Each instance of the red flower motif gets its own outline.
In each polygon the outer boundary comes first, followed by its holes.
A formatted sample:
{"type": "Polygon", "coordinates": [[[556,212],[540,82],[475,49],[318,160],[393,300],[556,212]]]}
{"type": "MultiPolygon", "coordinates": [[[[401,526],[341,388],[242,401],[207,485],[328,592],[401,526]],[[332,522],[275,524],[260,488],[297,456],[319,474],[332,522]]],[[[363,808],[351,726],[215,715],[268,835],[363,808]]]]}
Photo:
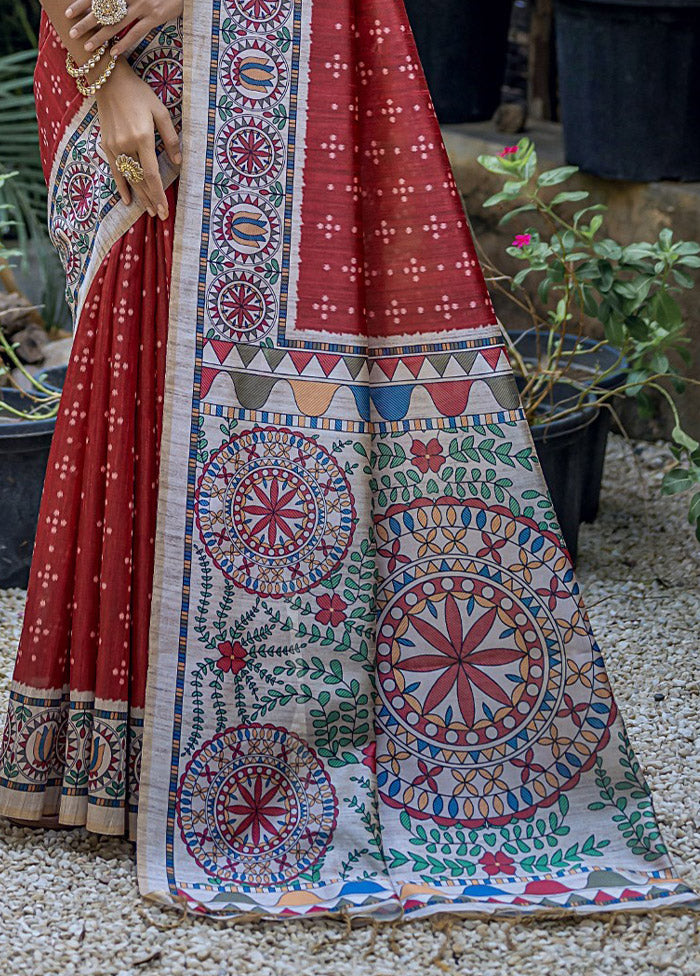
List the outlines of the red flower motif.
{"type": "Polygon", "coordinates": [[[368,767],[372,772],[376,771],[376,742],[371,742],[362,750],[363,758],[362,763],[368,767]]]}
{"type": "Polygon", "coordinates": [[[245,665],[246,650],[238,640],[232,644],[230,640],[217,644],[217,649],[221,655],[216,663],[216,667],[223,672],[237,674],[242,670],[245,665]]]}
{"type": "Polygon", "coordinates": [[[559,587],[559,582],[556,576],[552,576],[548,587],[541,587],[536,590],[537,594],[547,598],[548,607],[551,611],[555,609],[559,600],[565,599],[570,595],[567,590],[559,587]]]}
{"type": "Polygon", "coordinates": [[[512,764],[521,769],[520,777],[523,784],[527,782],[530,778],[534,779],[546,772],[545,767],[542,765],[534,762],[534,752],[532,748],[529,748],[521,759],[513,759],[512,764]]]}
{"type": "Polygon", "coordinates": [[[483,544],[482,548],[477,552],[477,558],[490,558],[496,563],[501,564],[501,557],[498,550],[506,545],[506,539],[498,539],[490,536],[482,530],[481,535],[483,544]]]}
{"type": "Polygon", "coordinates": [[[410,621],[428,651],[403,659],[396,665],[401,671],[427,675],[434,672],[439,673],[423,704],[423,714],[431,713],[451,692],[456,691],[457,702],[465,722],[470,728],[475,723],[477,702],[472,686],[501,704],[513,706],[510,696],[498,681],[489,676],[488,669],[495,668],[521,660],[524,654],[521,650],[492,644],[491,631],[497,619],[498,609],[494,606],[473,621],[463,621],[457,600],[450,593],[445,600],[445,622],[437,627],[419,617],[411,617],[410,621]]]}
{"type": "Polygon", "coordinates": [[[326,594],[317,597],[317,603],[320,609],[315,616],[316,620],[325,625],[329,624],[333,627],[338,626],[345,618],[345,611],[348,605],[335,593],[332,597],[326,594]]]}
{"type": "Polygon", "coordinates": [[[504,158],[517,154],[518,150],[518,145],[514,146],[507,146],[502,149],[498,154],[499,157],[504,158]]]}
{"type": "Polygon", "coordinates": [[[501,851],[494,854],[490,852],[486,852],[480,860],[479,863],[483,865],[485,871],[490,877],[500,873],[511,875],[515,873],[514,859],[501,851]]]}
{"type": "Polygon", "coordinates": [[[530,244],[532,240],[532,235],[528,233],[516,235],[512,242],[512,246],[522,249],[530,244]]]}
{"type": "Polygon", "coordinates": [[[377,555],[386,560],[387,560],[387,569],[389,573],[393,573],[399,563],[405,563],[410,562],[410,557],[401,552],[400,539],[394,539],[390,547],[385,547],[377,550],[377,555]]]}
{"type": "Polygon", "coordinates": [[[412,442],[411,451],[414,456],[412,462],[424,475],[429,470],[436,473],[446,461],[439,441],[436,437],[425,444],[417,440],[412,442]]]}

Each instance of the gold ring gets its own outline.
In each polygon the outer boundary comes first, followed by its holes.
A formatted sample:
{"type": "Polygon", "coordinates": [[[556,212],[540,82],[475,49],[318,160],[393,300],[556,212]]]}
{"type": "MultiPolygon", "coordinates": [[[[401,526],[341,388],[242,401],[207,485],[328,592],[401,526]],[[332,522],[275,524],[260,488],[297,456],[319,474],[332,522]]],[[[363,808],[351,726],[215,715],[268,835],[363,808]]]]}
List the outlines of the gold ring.
{"type": "Polygon", "coordinates": [[[110,26],[118,23],[125,18],[128,12],[128,8],[126,0],[92,0],[91,7],[93,15],[97,23],[103,26],[110,26]]]}
{"type": "Polygon", "coordinates": [[[140,163],[130,155],[122,153],[116,157],[115,163],[119,171],[130,184],[141,183],[144,178],[144,172],[140,163]]]}

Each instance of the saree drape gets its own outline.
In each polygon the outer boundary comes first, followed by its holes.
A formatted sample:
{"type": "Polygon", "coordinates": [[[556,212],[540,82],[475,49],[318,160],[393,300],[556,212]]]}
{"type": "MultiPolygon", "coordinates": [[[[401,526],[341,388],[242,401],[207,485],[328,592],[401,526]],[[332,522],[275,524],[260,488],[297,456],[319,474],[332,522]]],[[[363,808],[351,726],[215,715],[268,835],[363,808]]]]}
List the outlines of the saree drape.
{"type": "MultiPolygon", "coordinates": [[[[0,772],[0,809],[59,809],[64,820],[117,832],[131,803],[136,821],[139,886],[144,896],[223,916],[293,917],[334,911],[393,918],[442,911],[528,912],[555,907],[581,912],[699,902],[674,871],[656,822],[648,787],[630,746],[554,514],[400,0],[187,0],[183,20],[160,28],[129,57],[181,122],[183,153],[174,229],[121,206],[102,158],[94,104],[75,104],[60,139],[45,125],[51,169],[50,229],[63,257],[79,332],[64,407],[90,436],[73,442],[68,420],[59,420],[47,484],[0,772]],[[82,704],[83,779],[72,785],[78,712],[82,704]],[[54,519],[63,533],[60,557],[44,558],[54,519]],[[43,651],[29,667],[35,637],[43,651]]],[[[177,176],[161,161],[166,183],[177,176]]]]}

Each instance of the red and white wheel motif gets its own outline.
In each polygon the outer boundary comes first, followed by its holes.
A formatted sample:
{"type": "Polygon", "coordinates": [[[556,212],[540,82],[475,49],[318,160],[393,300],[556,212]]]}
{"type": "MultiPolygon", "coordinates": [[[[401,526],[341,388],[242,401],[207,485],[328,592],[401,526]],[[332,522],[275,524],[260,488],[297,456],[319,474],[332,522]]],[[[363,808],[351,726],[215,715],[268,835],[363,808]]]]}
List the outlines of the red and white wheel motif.
{"type": "Polygon", "coordinates": [[[272,289],[263,278],[250,272],[228,272],[215,278],[209,288],[207,298],[207,309],[211,323],[218,333],[228,340],[249,342],[258,340],[266,335],[274,326],[277,320],[277,300],[272,289]]]}
{"type": "Polygon", "coordinates": [[[218,163],[222,170],[235,178],[239,185],[246,187],[264,187],[279,178],[284,168],[286,157],[285,145],[277,129],[263,120],[246,116],[226,124],[218,133],[216,154],[218,163]]]}
{"type": "Polygon", "coordinates": [[[293,0],[227,0],[227,5],[232,15],[246,30],[264,32],[277,29],[289,19],[293,6],[293,0]]]}

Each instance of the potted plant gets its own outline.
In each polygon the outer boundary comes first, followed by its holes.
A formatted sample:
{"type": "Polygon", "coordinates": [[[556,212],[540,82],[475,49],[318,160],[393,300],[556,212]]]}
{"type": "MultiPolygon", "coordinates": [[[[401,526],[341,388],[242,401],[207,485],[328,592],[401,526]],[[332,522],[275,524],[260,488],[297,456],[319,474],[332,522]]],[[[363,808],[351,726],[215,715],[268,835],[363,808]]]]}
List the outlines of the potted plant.
{"type": "Polygon", "coordinates": [[[513,0],[490,0],[486,3],[457,0],[404,0],[438,118],[442,124],[479,121],[491,118],[499,105],[505,73],[509,29],[513,0]]]}
{"type": "Polygon", "coordinates": [[[509,337],[509,351],[520,386],[523,403],[567,544],[575,556],[578,524],[584,515],[590,518],[596,508],[610,413],[621,397],[635,398],[640,411],[650,411],[652,392],[666,401],[675,420],[671,443],[677,465],[664,476],[662,492],[690,492],[689,517],[700,539],[700,444],[682,428],[674,396],[683,392],[685,381],[672,361],[674,352],[687,364],[685,323],[675,294],[694,285],[690,272],[700,267],[700,243],[673,240],[672,231],[663,228],[656,241],[621,245],[604,234],[605,205],[589,203],[589,192],[561,188],[579,169],[572,165],[538,173],[536,150],[530,139],[522,139],[517,146],[506,147],[500,154],[479,156],[479,163],[502,180],[503,185],[483,206],[510,205],[500,223],[527,216],[537,221],[516,234],[507,252],[524,265],[512,278],[484,259],[485,269],[492,285],[527,312],[532,324],[530,330],[509,337]],[[597,322],[604,338],[592,341],[584,333],[589,322],[597,322]],[[538,284],[534,301],[524,284],[531,275],[538,284]],[[570,217],[571,205],[582,205],[570,217]]]}
{"type": "Polygon", "coordinates": [[[555,11],[560,97],[567,160],[588,171],[608,178],[647,181],[661,179],[700,180],[700,139],[698,135],[698,108],[700,101],[700,74],[697,69],[697,52],[700,41],[700,5],[697,0],[558,0],[555,11]]]}
{"type": "MultiPolygon", "coordinates": [[[[38,312],[19,292],[6,292],[0,305],[0,506],[4,515],[0,535],[0,587],[26,586],[31,559],[44,477],[66,368],[62,367],[36,372],[31,371],[18,356],[16,336],[26,332],[38,312]]],[[[0,222],[0,279],[5,285],[14,284],[9,261],[20,253],[5,246],[3,236],[10,224],[0,222]]],[[[14,174],[0,174],[0,190],[7,181],[14,174]]]]}

